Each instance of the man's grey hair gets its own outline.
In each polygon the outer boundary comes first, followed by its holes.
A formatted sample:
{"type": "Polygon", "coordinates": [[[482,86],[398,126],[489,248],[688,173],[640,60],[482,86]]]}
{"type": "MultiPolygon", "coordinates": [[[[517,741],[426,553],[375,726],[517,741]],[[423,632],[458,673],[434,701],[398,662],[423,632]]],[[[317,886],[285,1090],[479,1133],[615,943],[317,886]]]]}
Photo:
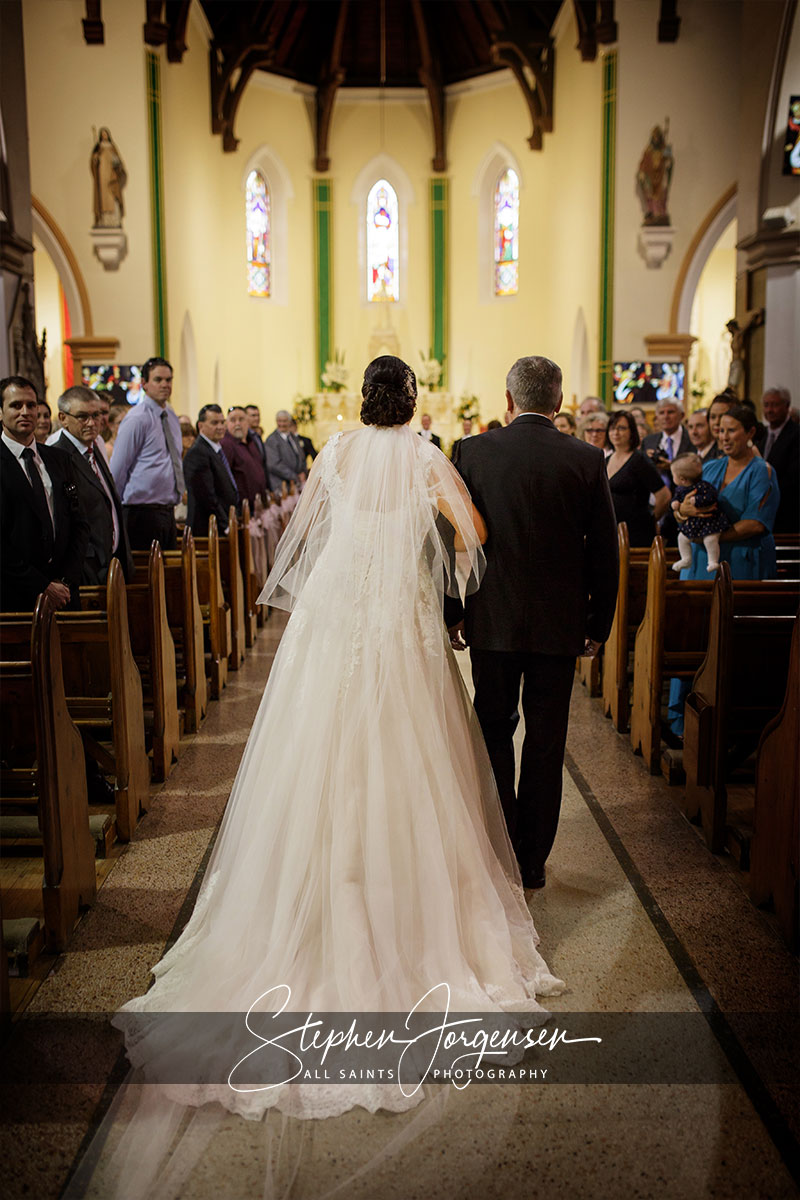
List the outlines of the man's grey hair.
{"type": "Polygon", "coordinates": [[[77,402],[90,403],[97,401],[98,395],[96,391],[84,385],[75,385],[65,390],[66,391],[58,398],[57,405],[59,411],[69,414],[72,409],[72,405],[77,402]]]}
{"type": "Polygon", "coordinates": [[[784,404],[791,407],[791,395],[788,388],[781,386],[773,386],[765,389],[763,396],[772,395],[778,396],[784,404]]]}
{"type": "Polygon", "coordinates": [[[658,401],[654,409],[658,411],[666,407],[676,407],[682,414],[685,411],[682,403],[678,400],[674,398],[667,398],[658,401]]]}
{"type": "Polygon", "coordinates": [[[286,417],[292,420],[292,414],[286,410],[279,410],[275,415],[276,422],[279,417],[286,417]]]}
{"type": "Polygon", "coordinates": [[[537,356],[529,356],[518,359],[509,370],[506,379],[506,387],[516,407],[522,412],[535,412],[548,415],[556,410],[561,396],[562,384],[562,373],[560,367],[549,359],[537,356]]]}
{"type": "Polygon", "coordinates": [[[693,410],[689,415],[689,417],[700,415],[705,416],[708,420],[709,410],[707,407],[701,407],[693,410]]]}

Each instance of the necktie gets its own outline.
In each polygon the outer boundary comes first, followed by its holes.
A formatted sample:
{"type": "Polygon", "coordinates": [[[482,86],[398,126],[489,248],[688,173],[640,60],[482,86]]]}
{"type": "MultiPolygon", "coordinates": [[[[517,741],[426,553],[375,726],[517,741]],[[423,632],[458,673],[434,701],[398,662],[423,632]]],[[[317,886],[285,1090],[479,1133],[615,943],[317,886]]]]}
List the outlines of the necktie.
{"type": "Polygon", "coordinates": [[[49,548],[52,548],[54,540],[54,524],[41,475],[36,464],[34,451],[32,447],[26,447],[22,452],[22,457],[25,461],[25,467],[32,489],[35,505],[42,523],[42,531],[49,548]]]}
{"type": "Polygon", "coordinates": [[[769,427],[763,454],[764,459],[767,460],[776,440],[776,436],[773,430],[769,427]]]}
{"type": "Polygon", "coordinates": [[[673,440],[671,436],[667,436],[666,441],[666,453],[667,459],[671,462],[673,458],[673,440]]]}
{"type": "Polygon", "coordinates": [[[239,494],[235,479],[231,467],[223,450],[220,447],[216,452],[224,467],[228,475],[236,495],[236,503],[238,507],[239,494]]]}
{"type": "Polygon", "coordinates": [[[175,486],[178,493],[178,501],[181,498],[185,489],[183,472],[181,458],[174,441],[168,421],[168,414],[165,409],[161,414],[162,427],[164,432],[165,441],[172,463],[174,476],[175,486]]]}
{"type": "Polygon", "coordinates": [[[100,469],[92,446],[86,449],[85,454],[91,468],[98,479],[109,501],[110,505],[112,520],[112,554],[117,551],[119,540],[119,534],[117,514],[115,505],[107,484],[100,469]]]}

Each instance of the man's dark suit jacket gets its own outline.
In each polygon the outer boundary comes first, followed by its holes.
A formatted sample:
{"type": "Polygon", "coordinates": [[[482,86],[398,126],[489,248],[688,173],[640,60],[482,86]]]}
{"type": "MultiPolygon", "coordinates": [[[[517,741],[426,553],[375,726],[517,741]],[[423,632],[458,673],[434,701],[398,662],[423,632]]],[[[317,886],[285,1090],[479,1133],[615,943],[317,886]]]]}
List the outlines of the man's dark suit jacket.
{"type": "Polygon", "coordinates": [[[208,535],[209,518],[212,513],[216,516],[219,532],[224,531],[228,526],[230,505],[239,506],[239,495],[222,460],[222,451],[216,452],[201,435],[183,458],[183,466],[188,498],[187,524],[196,536],[204,537],[208,535]]]}
{"type": "Polygon", "coordinates": [[[66,580],[72,593],[72,606],[79,606],[78,590],[89,537],[89,527],[80,505],[71,460],[58,449],[40,444],[37,448],[53,484],[54,538],[51,551],[44,536],[41,519],[34,502],[32,488],[22,463],[17,461],[11,451],[0,440],[0,612],[29,612],[34,609],[37,597],[54,580],[66,580]]]}
{"type": "MultiPolygon", "coordinates": [[[[782,430],[767,456],[767,460],[773,467],[777,476],[780,490],[780,502],[774,525],[774,533],[797,533],[800,529],[800,426],[790,419],[782,430]]],[[[763,455],[767,435],[766,431],[760,445],[756,443],[763,455]]]]}
{"type": "Polygon", "coordinates": [[[602,452],[575,438],[564,437],[545,416],[534,414],[520,416],[508,426],[470,438],[462,444],[459,468],[478,511],[484,516],[488,532],[485,576],[477,592],[466,599],[465,638],[472,648],[490,651],[512,651],[559,655],[581,655],[587,636],[601,643],[607,639],[613,619],[618,583],[617,527],[602,452]]]}
{"type": "MultiPolygon", "coordinates": [[[[103,585],[106,581],[112,556],[113,534],[113,522],[108,498],[100,482],[85,457],[63,432],[53,445],[70,457],[81,506],[89,525],[89,542],[81,576],[81,583],[89,585],[103,585]]],[[[119,533],[119,540],[115,556],[121,563],[125,579],[129,581],[133,578],[134,566],[123,518],[122,507],[113,478],[101,450],[94,456],[111,495],[116,510],[119,533]]]]}
{"type": "MultiPolygon", "coordinates": [[[[685,426],[681,425],[680,430],[680,440],[675,448],[675,438],[679,435],[677,430],[673,435],[673,459],[679,455],[696,452],[685,426]]],[[[640,445],[641,452],[646,453],[659,450],[662,436],[659,431],[645,436],[640,445]]]]}
{"type": "MultiPolygon", "coordinates": [[[[441,440],[439,436],[431,433],[430,441],[439,449],[441,449],[441,440]]],[[[422,436],[422,432],[418,431],[419,435],[422,436]]]]}

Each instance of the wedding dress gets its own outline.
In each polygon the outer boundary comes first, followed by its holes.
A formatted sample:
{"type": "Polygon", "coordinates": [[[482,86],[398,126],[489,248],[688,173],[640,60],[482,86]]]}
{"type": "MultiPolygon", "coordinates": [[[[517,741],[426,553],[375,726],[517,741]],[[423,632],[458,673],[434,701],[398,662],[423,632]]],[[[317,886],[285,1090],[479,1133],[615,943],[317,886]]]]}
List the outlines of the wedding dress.
{"type": "Polygon", "coordinates": [[[172,1105],[198,1107],[210,1100],[253,1121],[275,1106],[292,1117],[323,1118],[353,1108],[404,1110],[420,1102],[392,1084],[285,1084],[267,1089],[237,1092],[220,1072],[220,1055],[230,1069],[236,1060],[195,1023],[190,1050],[197,1074],[191,1084],[169,1083],[172,1046],[162,1018],[169,1013],[245,1013],[262,997],[265,1012],[282,1003],[279,984],[291,989],[292,1012],[406,1012],[439,984],[450,986],[450,1009],[470,1012],[541,1011],[534,997],[563,990],[540,956],[482,736],[442,621],[442,593],[477,587],[484,561],[466,488],[442,452],[406,427],[369,427],[335,436],[317,456],[259,601],[291,612],[238,772],[195,909],[180,939],[153,968],[154,984],[146,994],[127,1003],[113,1021],[125,1031],[127,1054],[142,1080],[163,1081],[161,1096],[172,1105]],[[454,553],[454,532],[465,549],[454,553]]]}

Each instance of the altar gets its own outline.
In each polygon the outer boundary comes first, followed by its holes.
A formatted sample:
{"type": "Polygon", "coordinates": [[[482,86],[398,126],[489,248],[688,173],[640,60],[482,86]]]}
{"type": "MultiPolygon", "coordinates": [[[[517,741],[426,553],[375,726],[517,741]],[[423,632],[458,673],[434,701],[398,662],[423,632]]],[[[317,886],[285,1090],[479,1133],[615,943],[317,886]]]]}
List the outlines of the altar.
{"type": "MultiPolygon", "coordinates": [[[[314,422],[298,422],[300,432],[311,438],[318,450],[337,432],[353,430],[360,427],[360,411],[362,398],[360,393],[344,390],[329,390],[316,393],[312,398],[315,410],[314,422]]],[[[429,413],[432,420],[432,431],[441,438],[443,447],[448,449],[452,441],[461,434],[460,423],[456,417],[457,399],[450,391],[419,389],[416,410],[411,422],[411,429],[420,429],[420,418],[423,413],[429,413]]]]}

